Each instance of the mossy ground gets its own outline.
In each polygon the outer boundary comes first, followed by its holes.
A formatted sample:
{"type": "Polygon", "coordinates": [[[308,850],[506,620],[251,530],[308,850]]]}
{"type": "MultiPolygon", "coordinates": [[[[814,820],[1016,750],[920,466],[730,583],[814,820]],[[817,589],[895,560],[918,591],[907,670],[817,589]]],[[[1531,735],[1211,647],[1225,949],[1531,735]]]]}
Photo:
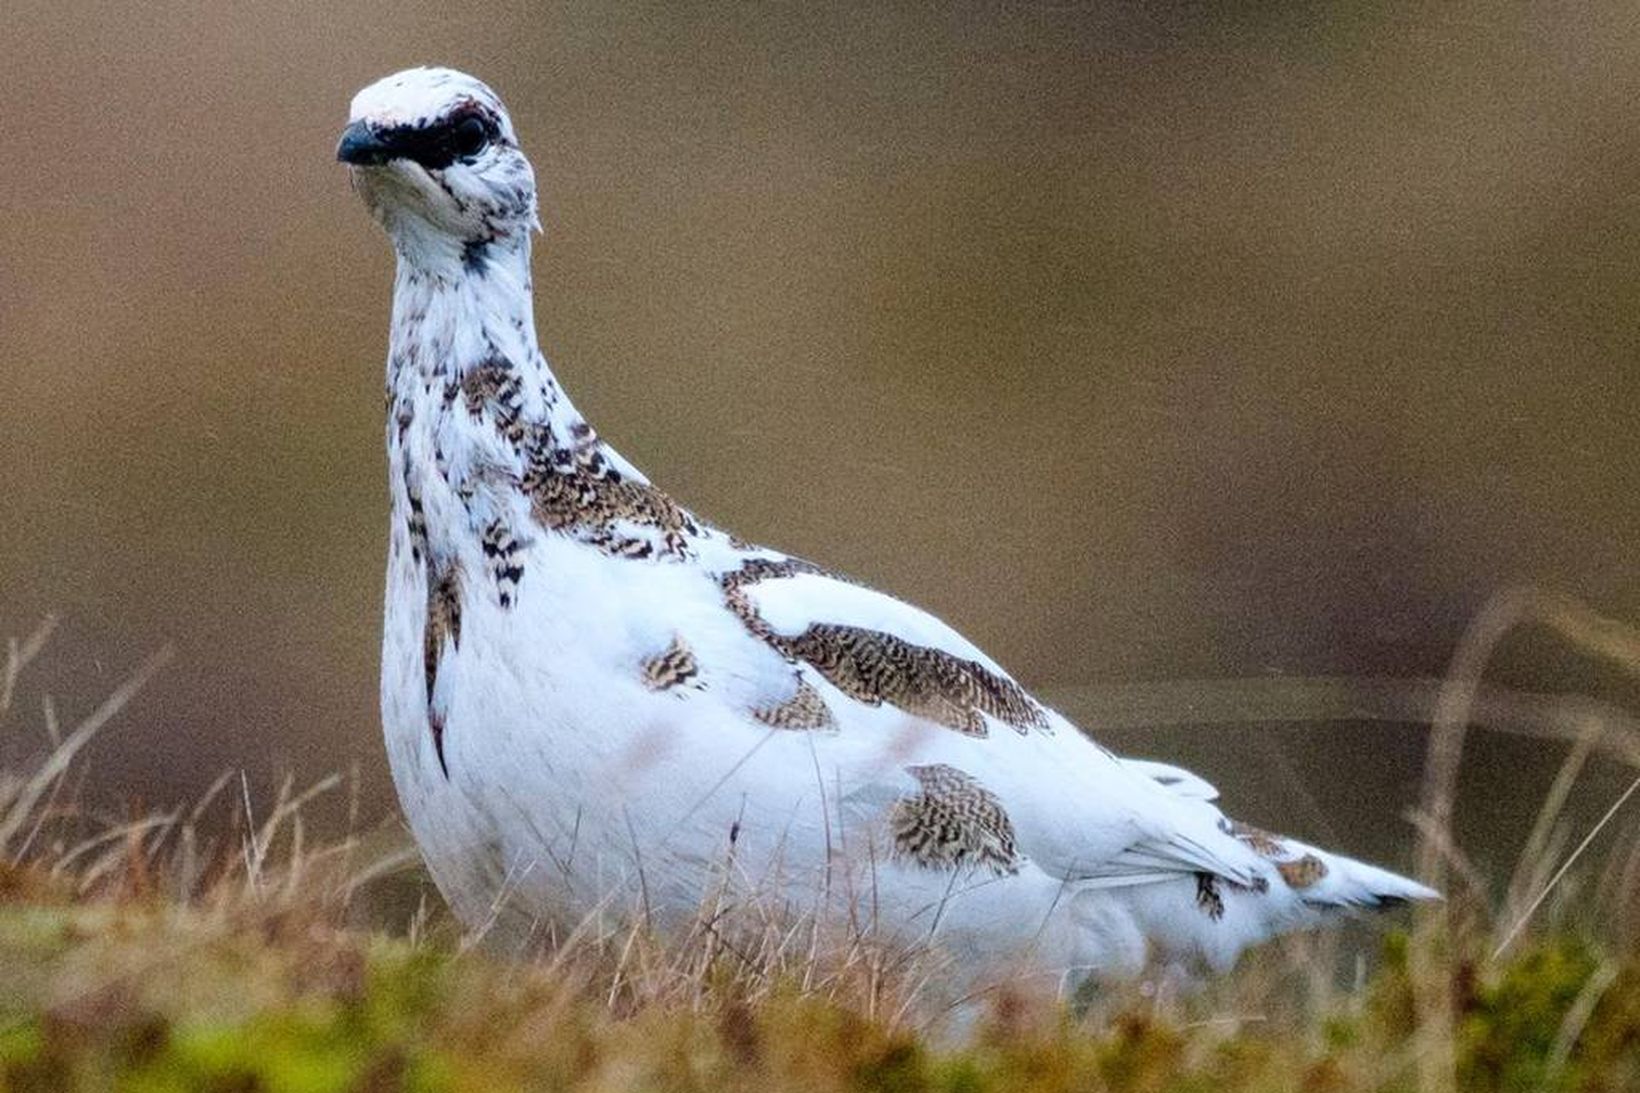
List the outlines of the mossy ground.
{"type": "MultiPolygon", "coordinates": [[[[416,900],[415,856],[399,833],[313,845],[302,827],[306,795],[284,794],[253,823],[246,791],[212,844],[203,808],[115,823],[63,805],[65,779],[80,748],[141,684],[150,664],[70,733],[47,724],[47,755],[34,770],[0,772],[0,1090],[254,1091],[449,1090],[950,1091],[1028,1090],[1163,1093],[1587,1090],[1640,1091],[1640,826],[1620,811],[1640,780],[1573,849],[1560,810],[1597,738],[1581,731],[1508,885],[1488,885],[1437,824],[1444,783],[1433,778],[1421,819],[1430,869],[1446,873],[1448,899],[1340,943],[1336,934],[1291,938],[1252,952],[1235,973],[1193,990],[1163,978],[1065,999],[1021,989],[996,990],[956,1007],[937,1000],[938,955],[806,946],[783,926],[748,949],[707,928],[668,938],[625,926],[580,933],[527,959],[499,959],[468,943],[452,923],[416,900]]],[[[1575,619],[1557,628],[1640,674],[1640,634],[1575,619]]],[[[13,682],[44,643],[50,626],[11,646],[0,684],[0,725],[12,708],[13,682]]],[[[1640,740],[1605,740],[1607,753],[1640,768],[1640,740]]],[[[1458,701],[1434,728],[1438,744],[1464,722],[1458,701]]],[[[1443,754],[1446,777],[1456,775],[1456,749],[1443,754]]]]}
{"type": "MultiPolygon", "coordinates": [[[[746,977],[705,974],[687,989],[619,991],[607,951],[574,961],[501,962],[444,944],[336,927],[309,913],[255,904],[188,907],[151,896],[83,901],[47,880],[12,872],[0,910],[0,1089],[266,1090],[270,1091],[564,1089],[611,1090],[1129,1090],[1223,1093],[1239,1090],[1391,1090],[1419,1088],[1417,1004],[1410,942],[1393,934],[1365,985],[1311,1008],[1251,974],[1193,996],[1163,1001],[1134,992],[1076,1007],[1014,994],[994,999],[961,1038],[926,1035],[910,1015],[871,1014],[853,998],[804,988],[796,976],[750,988],[746,977]]],[[[1567,932],[1535,939],[1503,961],[1457,961],[1453,1058],[1458,1089],[1640,1089],[1640,959],[1567,932]]]]}

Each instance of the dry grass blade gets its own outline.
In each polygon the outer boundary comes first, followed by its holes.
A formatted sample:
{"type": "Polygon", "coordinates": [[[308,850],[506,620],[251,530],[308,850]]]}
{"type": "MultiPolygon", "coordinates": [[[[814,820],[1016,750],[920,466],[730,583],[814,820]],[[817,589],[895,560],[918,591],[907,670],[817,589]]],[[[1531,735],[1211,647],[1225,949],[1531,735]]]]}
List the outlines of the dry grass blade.
{"type": "Polygon", "coordinates": [[[1544,1074],[1544,1087],[1556,1085],[1578,1041],[1600,1002],[1621,976],[1621,968],[1608,960],[1602,963],[1589,978],[1567,1013],[1557,1034],[1544,1074]]]}
{"type": "MultiPolygon", "coordinates": [[[[1514,630],[1528,624],[1544,625],[1578,647],[1640,676],[1640,631],[1600,615],[1569,597],[1528,586],[1504,590],[1488,601],[1461,638],[1437,702],[1431,730],[1423,793],[1419,876],[1428,883],[1440,888],[1453,842],[1451,832],[1457,781],[1466,730],[1472,717],[1485,669],[1499,643],[1514,630]]],[[[1419,1027],[1416,1050],[1421,1088],[1427,1093],[1442,1093],[1456,1088],[1456,1023],[1452,990],[1453,972],[1449,947],[1451,904],[1422,910],[1415,939],[1415,957],[1428,973],[1419,979],[1415,999],[1419,1027]]],[[[1505,939],[1506,944],[1634,789],[1629,788],[1551,880],[1505,939]]]]}
{"type": "Polygon", "coordinates": [[[1589,722],[1583,735],[1569,752],[1541,804],[1532,829],[1519,856],[1506,893],[1503,918],[1510,920],[1522,919],[1526,913],[1523,909],[1533,893],[1545,887],[1558,847],[1557,826],[1572,790],[1590,755],[1599,731],[1598,723],[1589,722]]]}
{"type": "MultiPolygon", "coordinates": [[[[1607,756],[1639,766],[1629,714],[1597,702],[1483,691],[1475,674],[1469,707],[1443,705],[1444,726],[1485,714],[1539,738],[1574,742],[1542,803],[1511,885],[1507,932],[1492,960],[1486,879],[1434,814],[1411,817],[1451,883],[1448,912],[1426,918],[1410,950],[1394,940],[1380,965],[1357,956],[1353,984],[1341,975],[1359,938],[1301,937],[1261,949],[1232,974],[1190,991],[1172,968],[1143,983],[1071,992],[1054,976],[971,977],[971,960],[940,948],[941,938],[887,939],[874,913],[877,878],[841,869],[816,877],[812,898],[768,884],[729,840],[703,876],[695,916],[672,934],[650,930],[641,891],[613,887],[587,915],[558,922],[512,905],[509,896],[542,888],[526,860],[512,860],[489,928],[464,936],[447,916],[430,920],[425,885],[377,884],[417,859],[400,828],[316,839],[309,804],[341,781],[330,777],[301,792],[288,778],[265,801],[224,775],[195,808],[110,822],[72,807],[75,773],[62,777],[84,740],[142,681],[135,677],[0,800],[0,818],[16,817],[26,789],[33,811],[0,867],[0,1089],[14,1086],[20,1030],[116,1051],[147,1044],[133,1066],[200,1066],[192,1029],[222,1029],[213,1052],[242,1037],[258,1045],[218,1084],[280,1088],[264,1075],[323,1056],[331,1088],[392,1087],[447,1073],[457,1088],[526,1087],[547,1073],[573,1088],[1016,1088],[1050,1083],[1059,1088],[1327,1088],[1349,1093],[1420,1082],[1425,1089],[1472,1087],[1477,1069],[1514,1058],[1510,1088],[1582,1081],[1590,1055],[1626,1035],[1640,999],[1632,938],[1586,945],[1583,935],[1545,925],[1572,904],[1546,896],[1569,891],[1640,786],[1637,779],[1570,852],[1563,816],[1588,766],[1607,756]],[[402,900],[386,932],[378,896],[390,889],[402,900]],[[60,949],[31,957],[41,929],[60,949]]],[[[1250,697],[1279,707],[1296,695],[1347,716],[1360,708],[1338,681],[1288,692],[1229,683],[1220,713],[1238,719],[1250,697]]],[[[1640,838],[1624,833],[1611,848],[1600,903],[1614,905],[1640,884],[1640,838]]],[[[1365,682],[1386,715],[1434,696],[1365,682]]],[[[1590,630],[1602,650],[1621,654],[1626,647],[1610,626],[1590,630]]],[[[1540,601],[1506,604],[1515,623],[1539,619],[1540,601]]],[[[1613,1089],[1637,1071],[1603,1063],[1613,1089]]],[[[13,662],[39,650],[33,643],[12,643],[13,662]]],[[[1465,661],[1478,674],[1485,649],[1465,661]]],[[[1509,629],[1493,619],[1492,642],[1509,629]]]]}
{"type": "Polygon", "coordinates": [[[15,693],[15,685],[23,670],[38,656],[58,624],[58,617],[48,614],[27,638],[20,642],[15,638],[7,638],[7,657],[4,671],[0,678],[0,716],[9,710],[15,693]]]}
{"type": "Polygon", "coordinates": [[[173,648],[166,646],[152,656],[121,684],[55,748],[40,769],[21,786],[14,799],[8,802],[4,815],[0,815],[0,858],[12,852],[12,840],[30,824],[37,803],[68,770],[74,759],[104,725],[126,705],[173,656],[173,648]]]}
{"type": "MultiPolygon", "coordinates": [[[[1530,587],[1519,587],[1500,592],[1489,601],[1462,636],[1436,706],[1426,768],[1422,808],[1436,829],[1450,829],[1458,767],[1462,754],[1465,729],[1470,722],[1485,667],[1498,643],[1513,630],[1528,623],[1544,624],[1580,648],[1610,660],[1640,676],[1640,634],[1632,628],[1598,614],[1569,597],[1530,587]]],[[[1427,839],[1420,855],[1420,876],[1438,886],[1440,857],[1427,839]]]]}
{"type": "Polygon", "coordinates": [[[1609,808],[1557,870],[1549,881],[1531,902],[1519,919],[1505,934],[1492,954],[1494,959],[1501,955],[1572,866],[1624,805],[1640,788],[1640,777],[1637,777],[1609,808]]]}

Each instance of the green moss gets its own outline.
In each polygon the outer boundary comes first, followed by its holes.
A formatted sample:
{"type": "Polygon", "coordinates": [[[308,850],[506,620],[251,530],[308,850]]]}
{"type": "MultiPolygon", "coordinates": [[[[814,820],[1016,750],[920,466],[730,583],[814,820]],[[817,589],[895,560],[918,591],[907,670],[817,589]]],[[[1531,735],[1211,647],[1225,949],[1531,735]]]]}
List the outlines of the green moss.
{"type": "Polygon", "coordinates": [[[39,1059],[44,1047],[44,1039],[36,1019],[25,1018],[18,1023],[0,1029],[0,1070],[29,1067],[39,1059]]]}
{"type": "MultiPolygon", "coordinates": [[[[994,1090],[1213,1093],[1276,1089],[1331,1093],[1411,1087],[1416,1077],[1401,1060],[1417,1027],[1417,970],[1403,938],[1391,937],[1363,993],[1328,1004],[1239,993],[1235,983],[1164,1006],[1135,994],[1106,993],[1077,1014],[1048,1000],[1000,999],[959,1035],[922,1036],[914,1025],[785,980],[761,985],[709,973],[685,991],[647,995],[640,982],[613,990],[607,968],[496,963],[479,955],[305,924],[150,905],[107,904],[85,911],[13,904],[0,913],[0,965],[10,970],[0,994],[0,1090],[114,1088],[139,1093],[208,1089],[303,1093],[350,1090],[624,1089],[713,1093],[790,1088],[812,1093],[989,1093],[994,1090]]],[[[1459,1086],[1466,1090],[1564,1089],[1623,1090],[1640,1080],[1640,958],[1568,932],[1521,945],[1495,965],[1479,954],[1454,957],[1459,1086]]],[[[1267,976],[1246,991],[1275,991],[1267,976]]]]}

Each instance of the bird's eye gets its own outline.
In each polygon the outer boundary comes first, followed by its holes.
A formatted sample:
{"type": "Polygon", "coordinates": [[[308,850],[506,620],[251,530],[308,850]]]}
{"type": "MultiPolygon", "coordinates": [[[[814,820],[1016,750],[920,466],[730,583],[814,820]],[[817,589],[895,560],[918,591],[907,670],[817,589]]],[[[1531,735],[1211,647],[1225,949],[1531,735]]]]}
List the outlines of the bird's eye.
{"type": "Polygon", "coordinates": [[[483,120],[476,116],[468,116],[456,124],[451,132],[451,145],[457,157],[466,157],[475,155],[483,149],[489,139],[489,131],[483,120]]]}

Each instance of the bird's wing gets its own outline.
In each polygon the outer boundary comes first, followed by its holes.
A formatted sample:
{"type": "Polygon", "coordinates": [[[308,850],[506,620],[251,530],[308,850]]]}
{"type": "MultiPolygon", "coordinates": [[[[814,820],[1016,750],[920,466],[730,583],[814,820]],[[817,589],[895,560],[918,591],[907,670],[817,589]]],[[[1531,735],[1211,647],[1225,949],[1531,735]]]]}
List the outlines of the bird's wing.
{"type": "Polygon", "coordinates": [[[1002,802],[1018,836],[1020,851],[1051,874],[1069,880],[1129,885],[1205,871],[1247,886],[1260,887],[1264,870],[1256,856],[1217,826],[1200,805],[1212,788],[1195,776],[1161,764],[1129,763],[1103,749],[1060,715],[1039,703],[992,659],[944,622],[918,608],[800,561],[766,553],[720,575],[731,608],[753,634],[770,644],[799,671],[813,697],[822,700],[840,730],[836,755],[891,751],[905,743],[894,727],[916,726],[921,734],[917,762],[934,758],[979,781],[1002,802]]]}

